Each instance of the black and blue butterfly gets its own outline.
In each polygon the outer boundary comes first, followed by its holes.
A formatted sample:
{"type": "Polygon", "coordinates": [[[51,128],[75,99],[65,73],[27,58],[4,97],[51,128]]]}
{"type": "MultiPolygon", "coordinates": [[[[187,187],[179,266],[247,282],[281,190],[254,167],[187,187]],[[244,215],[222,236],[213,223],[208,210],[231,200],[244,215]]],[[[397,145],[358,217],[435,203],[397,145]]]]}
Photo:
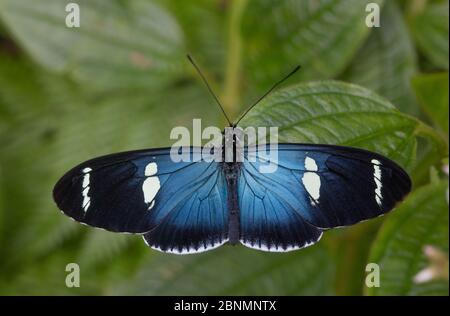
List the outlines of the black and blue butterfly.
{"type": "MultiPolygon", "coordinates": [[[[179,254],[195,253],[214,249],[226,243],[238,244],[265,251],[282,252],[303,248],[319,241],[324,230],[353,224],[382,215],[394,208],[411,191],[411,181],[407,173],[394,162],[381,155],[361,149],[340,146],[286,143],[278,145],[277,159],[271,161],[255,147],[249,146],[244,148],[242,162],[235,155],[230,162],[205,161],[175,162],[171,159],[170,148],[140,150],[113,154],[86,161],[66,173],[55,186],[53,193],[54,199],[62,212],[79,222],[111,231],[142,234],[147,245],[156,250],[179,254]],[[259,168],[261,163],[277,165],[276,171],[272,173],[262,173],[259,168]]],[[[192,156],[201,153],[202,147],[183,148],[192,156]]],[[[272,87],[263,97],[298,69],[298,68],[272,87]]],[[[232,128],[237,128],[237,124],[232,124],[227,118],[232,128]]]]}

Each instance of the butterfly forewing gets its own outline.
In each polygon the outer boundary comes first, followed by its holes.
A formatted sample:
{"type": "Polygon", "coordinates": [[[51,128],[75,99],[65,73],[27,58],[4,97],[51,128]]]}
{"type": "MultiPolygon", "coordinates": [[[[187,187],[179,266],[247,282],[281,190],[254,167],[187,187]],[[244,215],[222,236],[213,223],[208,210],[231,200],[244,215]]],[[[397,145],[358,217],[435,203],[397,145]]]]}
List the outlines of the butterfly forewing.
{"type": "Polygon", "coordinates": [[[83,163],[69,171],[58,181],[53,191],[54,199],[62,212],[80,222],[93,226],[116,232],[142,233],[150,229],[149,220],[148,205],[144,201],[143,183],[145,180],[144,171],[146,164],[150,163],[153,157],[159,156],[163,153],[159,151],[137,151],[109,155],[93,159],[83,163]]]}

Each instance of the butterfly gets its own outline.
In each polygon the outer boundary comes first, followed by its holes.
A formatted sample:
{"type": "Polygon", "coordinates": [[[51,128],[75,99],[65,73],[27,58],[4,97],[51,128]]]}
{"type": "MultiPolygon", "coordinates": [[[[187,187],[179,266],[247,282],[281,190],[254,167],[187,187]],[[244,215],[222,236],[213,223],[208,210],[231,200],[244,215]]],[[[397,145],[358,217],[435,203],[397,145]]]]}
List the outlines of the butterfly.
{"type": "MultiPolygon", "coordinates": [[[[174,162],[171,156],[171,148],[149,149],[117,153],[88,160],[68,171],[56,184],[53,191],[54,200],[61,211],[76,221],[109,231],[141,234],[148,247],[167,253],[184,254],[198,253],[216,248],[224,244],[241,244],[247,247],[270,252],[284,252],[304,248],[319,241],[324,231],[336,227],[347,226],[385,214],[394,208],[411,191],[411,181],[406,171],[393,161],[381,155],[362,149],[331,145],[301,144],[290,143],[278,144],[276,160],[263,155],[271,144],[260,146],[245,146],[242,152],[243,159],[237,159],[236,147],[239,140],[233,135],[232,148],[232,159],[228,161],[215,161],[195,160],[174,162]],[[276,170],[270,174],[261,172],[261,164],[276,165],[276,170]]],[[[247,112],[278,85],[298,70],[299,66],[278,82],[246,111],[236,123],[232,123],[221,108],[232,129],[238,129],[237,124],[247,112]]],[[[203,151],[202,147],[186,147],[181,149],[193,157],[203,151]]],[[[187,56],[197,70],[215,99],[220,104],[192,58],[187,56]]]]}

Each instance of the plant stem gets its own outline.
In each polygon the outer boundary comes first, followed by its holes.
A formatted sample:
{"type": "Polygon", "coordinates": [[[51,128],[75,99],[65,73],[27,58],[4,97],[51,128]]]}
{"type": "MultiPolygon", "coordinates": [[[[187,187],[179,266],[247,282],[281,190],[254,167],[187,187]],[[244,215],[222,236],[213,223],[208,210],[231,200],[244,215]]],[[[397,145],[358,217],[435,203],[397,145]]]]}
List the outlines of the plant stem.
{"type": "Polygon", "coordinates": [[[232,119],[236,118],[240,94],[240,78],[242,46],[242,41],[240,31],[242,15],[243,15],[247,2],[247,0],[232,0],[228,24],[228,36],[227,63],[226,67],[224,88],[223,103],[224,108],[230,118],[232,119]]]}

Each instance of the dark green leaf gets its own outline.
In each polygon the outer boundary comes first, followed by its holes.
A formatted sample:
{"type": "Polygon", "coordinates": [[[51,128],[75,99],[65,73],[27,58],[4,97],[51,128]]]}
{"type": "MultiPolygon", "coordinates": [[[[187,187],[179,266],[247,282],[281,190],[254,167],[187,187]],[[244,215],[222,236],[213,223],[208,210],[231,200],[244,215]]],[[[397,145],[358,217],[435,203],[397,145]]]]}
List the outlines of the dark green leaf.
{"type": "MultiPolygon", "coordinates": [[[[248,73],[256,83],[267,86],[279,80],[280,76],[298,64],[304,65],[301,71],[297,76],[303,79],[322,79],[332,78],[337,75],[348,65],[368,34],[370,29],[366,26],[365,21],[367,14],[365,10],[367,2],[358,0],[335,0],[301,1],[289,0],[287,1],[263,1],[253,2],[248,7],[242,21],[245,60],[250,66],[248,73]]],[[[383,1],[371,1],[381,5],[383,1]]]]}
{"type": "Polygon", "coordinates": [[[428,262],[423,252],[423,246],[430,245],[448,253],[449,237],[448,223],[449,217],[447,194],[448,186],[448,180],[437,183],[431,184],[416,191],[392,214],[386,220],[372,248],[369,262],[377,263],[380,267],[380,287],[366,288],[366,293],[372,295],[448,295],[449,286],[448,281],[434,281],[417,285],[413,280],[415,275],[421,270],[427,266],[428,262]]]}
{"type": "Polygon", "coordinates": [[[362,85],[378,93],[387,98],[398,108],[404,112],[417,115],[419,112],[418,104],[412,91],[410,81],[415,72],[417,67],[414,47],[409,37],[408,30],[405,24],[401,13],[394,1],[388,1],[384,6],[381,14],[380,23],[381,27],[372,29],[371,33],[365,44],[354,59],[343,77],[344,80],[362,85]]]}
{"type": "Polygon", "coordinates": [[[416,141],[415,136],[417,130],[422,125],[419,121],[400,112],[387,100],[368,90],[358,86],[336,81],[326,81],[295,85],[272,94],[264,100],[247,115],[242,122],[242,126],[277,126],[279,133],[279,142],[298,142],[331,144],[352,146],[365,148],[385,155],[397,161],[405,167],[411,167],[415,156],[416,141]]]}
{"type": "Polygon", "coordinates": [[[423,8],[418,8],[419,12],[413,12],[410,21],[412,32],[419,48],[426,57],[437,67],[449,70],[449,0],[443,0],[445,1],[432,2],[423,8]]]}
{"type": "Polygon", "coordinates": [[[118,0],[102,0],[94,1],[84,0],[76,1],[80,8],[80,28],[67,28],[65,21],[67,13],[64,9],[68,2],[56,0],[39,1],[15,0],[0,0],[0,18],[35,61],[49,69],[70,74],[73,78],[83,81],[90,86],[106,88],[120,88],[135,87],[148,88],[152,86],[158,86],[181,75],[184,51],[183,36],[177,22],[164,10],[151,1],[135,0],[126,2],[118,0]]]}

